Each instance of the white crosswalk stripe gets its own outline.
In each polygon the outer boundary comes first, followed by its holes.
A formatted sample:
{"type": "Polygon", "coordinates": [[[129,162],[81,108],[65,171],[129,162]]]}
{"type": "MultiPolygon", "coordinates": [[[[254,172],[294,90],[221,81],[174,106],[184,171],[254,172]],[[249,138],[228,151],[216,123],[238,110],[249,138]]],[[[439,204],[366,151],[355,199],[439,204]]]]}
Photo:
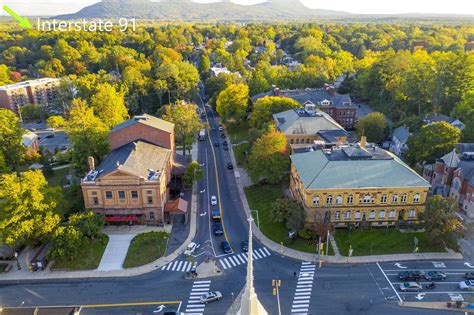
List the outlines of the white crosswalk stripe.
{"type": "Polygon", "coordinates": [[[291,311],[292,315],[307,315],[309,311],[312,288],[315,274],[315,266],[310,262],[302,262],[298,276],[297,284],[295,290],[294,299],[292,304],[291,311]]]}
{"type": "Polygon", "coordinates": [[[260,259],[261,258],[258,253],[257,250],[253,250],[253,255],[255,258],[256,259],[260,259]]]}
{"type": "MultiPolygon", "coordinates": [[[[220,259],[219,260],[220,265],[221,265],[224,270],[242,265],[246,265],[248,259],[247,257],[247,253],[239,253],[241,254],[237,254],[220,259]]],[[[253,250],[253,260],[256,260],[261,259],[267,257],[271,255],[270,251],[266,248],[264,247],[257,249],[253,250]]]]}
{"type": "MultiPolygon", "coordinates": [[[[211,281],[207,280],[201,281],[194,281],[190,294],[189,299],[185,308],[184,315],[203,315],[205,307],[205,304],[200,303],[200,298],[204,293],[209,292],[211,283],[211,281]]],[[[182,270],[186,270],[187,266],[185,268],[183,265],[182,270]]]]}
{"type": "Polygon", "coordinates": [[[188,272],[190,271],[192,267],[192,263],[188,261],[174,261],[172,262],[171,262],[162,267],[161,270],[168,271],[184,272],[188,272]]]}

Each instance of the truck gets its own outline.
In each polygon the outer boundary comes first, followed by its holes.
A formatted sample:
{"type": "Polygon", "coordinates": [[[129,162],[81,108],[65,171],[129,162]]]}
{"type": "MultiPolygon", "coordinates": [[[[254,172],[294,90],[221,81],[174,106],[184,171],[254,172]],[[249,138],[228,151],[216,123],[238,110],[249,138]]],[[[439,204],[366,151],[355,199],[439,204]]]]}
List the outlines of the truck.
{"type": "Polygon", "coordinates": [[[199,139],[200,141],[204,141],[205,139],[206,134],[206,130],[205,129],[201,129],[199,133],[199,139]]]}

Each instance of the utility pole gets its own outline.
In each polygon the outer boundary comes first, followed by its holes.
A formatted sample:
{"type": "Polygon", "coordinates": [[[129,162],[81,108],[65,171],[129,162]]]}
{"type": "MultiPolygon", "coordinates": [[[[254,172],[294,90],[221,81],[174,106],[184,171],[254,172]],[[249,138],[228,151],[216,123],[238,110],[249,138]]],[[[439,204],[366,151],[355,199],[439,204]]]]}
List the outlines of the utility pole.
{"type": "Polygon", "coordinates": [[[329,235],[330,237],[329,228],[327,232],[326,248],[326,259],[328,258],[328,254],[329,242],[329,235]]]}
{"type": "Polygon", "coordinates": [[[321,249],[322,251],[321,244],[321,236],[319,236],[318,245],[318,252],[319,268],[323,267],[322,266],[321,255],[321,249]]]}
{"type": "Polygon", "coordinates": [[[281,285],[281,280],[275,279],[273,279],[272,282],[273,291],[273,295],[276,295],[277,299],[278,309],[278,315],[281,315],[281,308],[279,294],[279,288],[281,285]]]}

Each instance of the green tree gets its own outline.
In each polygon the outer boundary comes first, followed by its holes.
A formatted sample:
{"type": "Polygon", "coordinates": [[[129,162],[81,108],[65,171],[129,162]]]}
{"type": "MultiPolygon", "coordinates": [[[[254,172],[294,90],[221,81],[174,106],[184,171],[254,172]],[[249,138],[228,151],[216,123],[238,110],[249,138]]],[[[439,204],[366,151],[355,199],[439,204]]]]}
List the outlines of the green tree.
{"type": "Polygon", "coordinates": [[[22,137],[26,131],[22,128],[17,115],[10,110],[6,109],[0,109],[0,151],[4,158],[7,165],[13,168],[15,168],[19,165],[24,161],[25,153],[25,148],[22,144],[22,137]]]}
{"type": "Polygon", "coordinates": [[[104,220],[102,216],[96,214],[91,211],[86,212],[73,214],[69,218],[69,225],[73,226],[79,230],[86,237],[90,239],[94,239],[102,235],[102,230],[104,226],[104,220]]]}
{"type": "Polygon", "coordinates": [[[0,174],[6,173],[10,171],[10,169],[7,165],[5,161],[5,159],[2,152],[0,150],[0,174]]]}
{"type": "Polygon", "coordinates": [[[288,173],[290,164],[286,138],[284,134],[278,131],[272,130],[257,139],[252,146],[248,161],[247,167],[250,177],[254,183],[265,181],[271,183],[277,183],[281,181],[284,176],[288,173]]]}
{"type": "Polygon", "coordinates": [[[272,121],[272,115],[276,113],[282,112],[287,110],[301,107],[300,103],[290,98],[282,97],[271,96],[267,96],[257,100],[254,104],[250,119],[250,125],[255,128],[260,128],[266,123],[272,121]]]}
{"type": "Polygon", "coordinates": [[[271,206],[271,218],[273,222],[278,223],[286,223],[288,219],[293,212],[297,212],[298,210],[301,206],[294,200],[286,198],[282,198],[274,201],[271,206]]]}
{"type": "Polygon", "coordinates": [[[19,176],[17,173],[5,174],[0,177],[0,198],[2,201],[0,204],[0,225],[2,241],[10,245],[33,245],[47,240],[61,220],[60,210],[59,207],[63,202],[61,198],[60,187],[49,187],[47,182],[41,171],[28,171],[19,176]]]}
{"type": "Polygon", "coordinates": [[[249,89],[247,85],[241,84],[232,84],[224,90],[220,92],[216,102],[216,109],[218,114],[226,121],[240,121],[245,119],[246,114],[248,107],[249,89]]]}
{"type": "Polygon", "coordinates": [[[462,132],[461,137],[463,142],[474,142],[474,90],[472,91],[468,91],[464,94],[462,100],[454,108],[451,113],[452,116],[460,120],[465,123],[465,128],[462,132]]]}
{"type": "Polygon", "coordinates": [[[436,159],[453,150],[460,139],[460,131],[456,128],[445,122],[437,122],[432,124],[423,126],[418,134],[413,135],[408,138],[408,148],[407,157],[411,163],[433,163],[436,159]]]}
{"type": "Polygon", "coordinates": [[[385,116],[381,113],[377,112],[374,112],[359,120],[356,125],[356,130],[359,137],[366,136],[368,141],[376,143],[382,143],[385,139],[387,131],[387,125],[385,116]]]}
{"type": "Polygon", "coordinates": [[[70,225],[58,227],[54,232],[54,236],[51,242],[50,248],[48,253],[48,257],[50,260],[57,259],[67,259],[71,260],[74,259],[84,245],[84,237],[81,231],[76,227],[70,225]]]}
{"type": "Polygon", "coordinates": [[[203,169],[202,168],[200,164],[195,161],[192,161],[188,166],[183,177],[183,179],[185,186],[190,187],[196,182],[197,182],[203,179],[204,175],[203,169]]]}
{"type": "Polygon", "coordinates": [[[190,99],[197,90],[197,85],[200,79],[197,69],[191,64],[187,62],[175,61],[169,63],[165,63],[160,66],[156,72],[157,80],[166,84],[162,85],[162,89],[166,90],[173,97],[170,97],[174,100],[182,99],[186,100],[190,99]]]}
{"type": "Polygon", "coordinates": [[[12,83],[14,82],[10,79],[10,71],[6,65],[2,64],[0,64],[0,86],[12,83]]]}
{"type": "Polygon", "coordinates": [[[302,206],[300,205],[295,201],[294,202],[293,200],[294,204],[289,210],[289,214],[287,219],[285,225],[288,229],[296,231],[300,231],[304,227],[305,221],[305,212],[302,206]]]}
{"type": "Polygon", "coordinates": [[[203,54],[200,56],[200,60],[198,68],[201,77],[205,78],[209,76],[210,66],[210,60],[207,54],[203,54]]]}
{"type": "Polygon", "coordinates": [[[57,128],[64,127],[66,124],[66,122],[62,116],[49,116],[47,120],[47,125],[52,128],[57,128]]]}
{"type": "Polygon", "coordinates": [[[444,199],[442,196],[436,195],[427,200],[424,212],[420,214],[420,218],[423,222],[428,238],[429,242],[435,245],[442,245],[444,244],[451,249],[458,250],[458,241],[464,236],[465,228],[461,220],[457,214],[456,210],[458,206],[456,201],[452,199],[444,199]]]}
{"type": "Polygon", "coordinates": [[[107,83],[103,83],[98,86],[95,93],[91,98],[90,104],[93,109],[95,114],[110,129],[122,122],[128,118],[128,114],[127,109],[125,105],[124,99],[124,95],[116,91],[115,87],[107,83]]]}
{"type": "Polygon", "coordinates": [[[21,107],[21,114],[24,121],[35,121],[44,117],[46,114],[42,106],[41,105],[33,104],[25,104],[25,105],[21,107]]]}
{"type": "Polygon", "coordinates": [[[179,104],[167,105],[165,108],[165,112],[162,118],[167,121],[174,123],[175,127],[174,131],[175,133],[175,139],[178,144],[183,146],[183,154],[185,156],[186,148],[194,143],[196,134],[202,127],[199,116],[196,111],[196,104],[185,104],[187,103],[179,104]]]}

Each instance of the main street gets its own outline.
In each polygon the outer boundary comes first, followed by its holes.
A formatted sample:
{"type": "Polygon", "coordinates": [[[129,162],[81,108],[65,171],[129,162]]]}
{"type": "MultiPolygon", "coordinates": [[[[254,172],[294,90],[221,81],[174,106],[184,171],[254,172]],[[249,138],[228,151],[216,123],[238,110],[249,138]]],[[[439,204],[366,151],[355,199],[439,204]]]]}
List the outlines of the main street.
{"type": "MultiPolygon", "coordinates": [[[[226,165],[231,161],[228,151],[223,150],[216,117],[210,108],[201,103],[201,108],[205,108],[207,119],[211,128],[205,141],[199,141],[198,162],[204,165],[205,173],[204,179],[198,183],[198,202],[197,233],[194,240],[199,246],[195,254],[198,264],[208,257],[215,259],[223,274],[206,279],[185,280],[184,275],[187,268],[186,258],[182,255],[170,264],[153,272],[136,277],[76,280],[72,279],[18,283],[2,283],[0,278],[0,305],[5,307],[52,306],[84,306],[80,314],[160,314],[164,311],[173,310],[190,313],[218,314],[224,314],[245,285],[246,265],[240,242],[248,237],[248,224],[238,192],[234,172],[227,169],[226,165]],[[223,220],[224,236],[215,236],[212,229],[210,199],[213,195],[218,197],[218,206],[223,220]],[[202,306],[195,302],[197,296],[207,290],[222,291],[223,300],[202,306]],[[226,239],[231,245],[233,253],[225,255],[220,245],[226,239]],[[215,141],[221,143],[219,147],[214,146],[215,141]]],[[[449,277],[446,284],[440,284],[437,289],[424,295],[422,301],[447,301],[452,293],[467,295],[457,289],[455,283],[461,280],[463,272],[470,269],[464,262],[442,262],[445,267],[428,262],[415,262],[394,264],[324,265],[320,270],[310,262],[298,261],[271,251],[254,239],[254,264],[255,286],[259,298],[269,314],[278,314],[277,298],[272,294],[272,279],[282,280],[279,292],[282,314],[291,314],[303,309],[308,310],[300,313],[318,314],[446,314],[446,311],[408,309],[399,307],[397,302],[418,300],[415,293],[399,294],[397,287],[399,282],[396,278],[397,272],[409,268],[420,270],[432,270],[445,269],[449,277]]]]}

